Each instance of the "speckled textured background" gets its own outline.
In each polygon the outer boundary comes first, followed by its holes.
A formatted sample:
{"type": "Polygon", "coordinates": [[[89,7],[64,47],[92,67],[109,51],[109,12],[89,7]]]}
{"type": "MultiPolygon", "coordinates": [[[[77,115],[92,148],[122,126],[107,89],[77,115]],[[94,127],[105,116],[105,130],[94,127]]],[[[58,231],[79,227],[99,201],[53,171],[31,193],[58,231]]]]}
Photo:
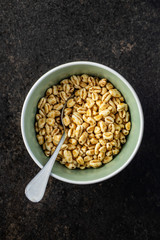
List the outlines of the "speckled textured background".
{"type": "Polygon", "coordinates": [[[160,240],[160,108],[160,75],[159,71],[160,49],[160,4],[155,0],[137,1],[129,0],[103,1],[94,0],[90,1],[84,0],[75,1],[71,0],[47,0],[43,1],[17,0],[13,1],[7,0],[1,0],[0,5],[2,22],[1,29],[1,60],[0,69],[1,73],[0,84],[0,147],[1,151],[0,158],[0,227],[2,240],[54,240],[79,240],[83,239],[92,240],[133,240],[160,240]],[[125,170],[113,178],[98,184],[87,186],[79,186],[67,184],[54,179],[50,177],[46,195],[40,203],[35,204],[30,202],[25,198],[24,191],[26,185],[39,169],[29,156],[22,141],[20,126],[20,118],[23,102],[30,88],[41,75],[57,65],[76,60],[88,60],[102,63],[114,69],[124,76],[136,90],[143,106],[145,121],[145,130],[142,145],[135,158],[125,170]]]}

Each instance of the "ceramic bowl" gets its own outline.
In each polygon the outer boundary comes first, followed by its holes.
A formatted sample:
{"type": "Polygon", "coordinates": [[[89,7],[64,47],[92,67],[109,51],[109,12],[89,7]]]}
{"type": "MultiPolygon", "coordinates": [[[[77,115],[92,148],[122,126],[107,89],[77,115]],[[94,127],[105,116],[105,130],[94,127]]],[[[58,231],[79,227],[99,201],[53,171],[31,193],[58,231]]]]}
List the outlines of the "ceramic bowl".
{"type": "Polygon", "coordinates": [[[21,129],[24,142],[27,149],[31,157],[41,169],[46,163],[48,159],[44,154],[40,146],[37,141],[34,126],[35,119],[35,115],[37,111],[37,104],[39,100],[45,93],[46,89],[53,85],[57,84],[61,80],[70,76],[74,74],[76,75],[85,73],[91,75],[106,78],[121,92],[129,106],[131,117],[132,127],[126,143],[122,148],[119,154],[110,163],[106,164],[101,167],[96,169],[74,170],[70,170],[65,167],[58,162],[56,162],[53,168],[51,175],[55,178],[65,182],[76,184],[91,184],[103,181],[112,177],[117,174],[125,168],[131,161],[135,155],[140,145],[142,138],[144,125],[142,108],[138,97],[136,93],[130,84],[118,73],[112,69],[104,65],[92,62],[84,61],[74,62],[64,64],[54,68],[46,73],[38,79],[29,92],[25,100],[22,111],[21,120],[21,129]]]}

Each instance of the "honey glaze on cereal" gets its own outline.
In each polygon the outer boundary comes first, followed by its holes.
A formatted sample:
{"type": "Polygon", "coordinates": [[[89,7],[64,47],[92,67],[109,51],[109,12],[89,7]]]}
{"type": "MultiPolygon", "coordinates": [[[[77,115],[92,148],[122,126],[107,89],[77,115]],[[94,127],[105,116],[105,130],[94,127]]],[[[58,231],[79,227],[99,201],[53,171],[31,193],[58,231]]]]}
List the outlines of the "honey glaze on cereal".
{"type": "Polygon", "coordinates": [[[101,79],[84,74],[80,76],[74,75],[67,79],[62,80],[59,85],[48,88],[45,96],[41,98],[38,104],[38,112],[36,115],[35,129],[37,133],[37,140],[42,147],[47,158],[53,154],[60,140],[64,130],[60,120],[61,110],[67,100],[67,106],[64,111],[64,115],[63,122],[65,126],[66,139],[59,152],[57,159],[60,163],[71,169],[75,169],[96,168],[111,161],[115,155],[119,153],[123,145],[126,141],[126,136],[128,135],[131,128],[130,116],[128,106],[120,92],[109,82],[105,78],[101,79]],[[70,98],[73,94],[74,91],[74,97],[70,98]]]}

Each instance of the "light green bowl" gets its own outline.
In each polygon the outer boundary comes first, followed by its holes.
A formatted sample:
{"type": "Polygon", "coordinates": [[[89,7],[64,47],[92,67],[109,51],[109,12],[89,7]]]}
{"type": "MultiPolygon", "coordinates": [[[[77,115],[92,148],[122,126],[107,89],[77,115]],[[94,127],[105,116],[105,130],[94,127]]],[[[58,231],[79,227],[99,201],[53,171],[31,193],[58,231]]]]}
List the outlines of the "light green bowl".
{"type": "Polygon", "coordinates": [[[143,120],[143,114],[141,105],[136,93],[129,83],[119,74],[115,71],[110,68],[100,64],[92,62],[85,62],[81,61],[79,62],[73,62],[61,65],[51,70],[42,76],[33,86],[29,92],[24,103],[22,111],[21,120],[21,127],[23,139],[26,147],[31,157],[41,169],[46,163],[48,159],[44,154],[40,146],[37,141],[34,127],[35,115],[37,111],[37,104],[39,100],[45,93],[46,89],[53,85],[57,84],[59,81],[70,76],[74,74],[81,74],[86,73],[90,75],[106,78],[121,92],[129,106],[131,117],[132,127],[126,143],[123,147],[119,154],[115,157],[113,161],[97,169],[74,170],[70,170],[65,167],[56,161],[52,171],[51,175],[57,179],[61,180],[65,182],[77,184],[90,184],[99,182],[107,179],[115,175],[125,168],[131,161],[135,155],[140,145],[142,139],[144,123],[143,120]]]}

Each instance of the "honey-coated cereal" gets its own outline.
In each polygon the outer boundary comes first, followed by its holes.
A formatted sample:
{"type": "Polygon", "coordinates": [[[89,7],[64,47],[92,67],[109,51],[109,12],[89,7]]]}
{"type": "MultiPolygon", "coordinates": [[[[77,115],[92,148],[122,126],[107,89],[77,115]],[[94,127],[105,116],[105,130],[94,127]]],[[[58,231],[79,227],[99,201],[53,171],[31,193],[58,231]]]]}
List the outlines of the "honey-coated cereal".
{"type": "Polygon", "coordinates": [[[66,107],[64,111],[63,123],[65,126],[65,131],[66,137],[56,160],[70,169],[74,169],[78,168],[82,170],[86,168],[97,168],[111,161],[120,151],[127,138],[126,138],[131,128],[130,115],[127,104],[122,95],[107,79],[90,76],[86,74],[82,75],[74,75],[67,79],[62,80],[58,85],[53,86],[46,90],[45,96],[41,98],[38,104],[38,110],[35,119],[35,130],[37,135],[37,139],[47,157],[50,157],[54,152],[62,136],[64,130],[60,118],[62,109],[67,100],[66,107]]]}

